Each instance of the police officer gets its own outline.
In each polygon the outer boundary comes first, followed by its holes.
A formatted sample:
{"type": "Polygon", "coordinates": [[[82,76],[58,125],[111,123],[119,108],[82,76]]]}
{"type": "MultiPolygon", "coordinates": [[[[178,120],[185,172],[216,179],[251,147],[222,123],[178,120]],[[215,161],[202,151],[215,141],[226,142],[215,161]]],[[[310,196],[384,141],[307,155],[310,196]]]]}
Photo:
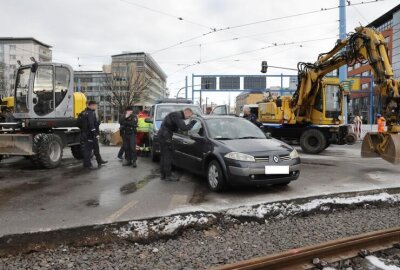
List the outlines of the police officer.
{"type": "MultiPolygon", "coordinates": [[[[124,134],[124,126],[122,124],[126,112],[124,112],[124,114],[120,116],[120,122],[119,120],[120,125],[119,134],[120,132],[120,136],[123,140],[124,134]]],[[[124,147],[123,142],[122,144],[119,151],[117,157],[119,158],[117,159],[123,160],[124,158],[124,147]]]]}
{"type": "Polygon", "coordinates": [[[133,108],[129,106],[126,109],[125,115],[121,121],[121,127],[123,130],[123,147],[125,154],[125,159],[122,165],[124,166],[128,166],[132,165],[135,169],[137,167],[136,160],[137,160],[136,147],[136,137],[135,139],[138,123],[137,116],[133,112],[133,108]]]}
{"type": "Polygon", "coordinates": [[[97,105],[96,101],[89,101],[87,107],[83,113],[82,126],[81,135],[84,148],[84,160],[83,164],[84,168],[89,169],[94,169],[91,163],[91,155],[93,151],[97,161],[98,167],[100,167],[109,162],[103,160],[100,154],[99,143],[98,141],[99,137],[99,126],[100,122],[97,119],[96,113],[97,105]]]}
{"type": "Polygon", "coordinates": [[[189,118],[194,114],[190,108],[187,108],[182,111],[177,111],[169,113],[164,119],[161,125],[159,132],[159,138],[161,154],[160,168],[161,176],[161,180],[172,181],[178,181],[179,179],[171,174],[172,160],[172,139],[173,133],[179,130],[186,131],[190,130],[196,124],[196,120],[192,120],[187,126],[184,121],[184,120],[189,118]]]}
{"type": "Polygon", "coordinates": [[[262,124],[261,123],[257,121],[257,116],[254,114],[252,114],[249,107],[244,107],[243,110],[243,118],[244,118],[248,120],[254,124],[259,127],[262,127],[262,124]]]}

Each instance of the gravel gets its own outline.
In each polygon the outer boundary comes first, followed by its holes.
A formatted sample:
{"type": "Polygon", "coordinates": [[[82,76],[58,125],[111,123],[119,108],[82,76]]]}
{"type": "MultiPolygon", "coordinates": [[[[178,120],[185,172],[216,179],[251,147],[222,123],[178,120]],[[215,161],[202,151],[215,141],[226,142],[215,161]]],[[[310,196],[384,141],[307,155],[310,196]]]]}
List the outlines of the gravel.
{"type": "Polygon", "coordinates": [[[147,244],[125,241],[113,244],[101,245],[90,247],[70,247],[62,246],[56,249],[0,258],[0,269],[125,269],[202,269],[217,265],[251,258],[290,249],[318,243],[367,232],[399,226],[400,222],[400,208],[399,204],[387,205],[379,204],[375,206],[367,204],[348,208],[331,208],[329,212],[314,212],[302,215],[290,216],[278,219],[239,220],[229,217],[205,229],[186,229],[178,236],[167,239],[161,239],[147,244]]]}
{"type": "MultiPolygon", "coordinates": [[[[385,250],[379,251],[371,254],[365,257],[365,258],[358,256],[354,258],[344,260],[332,263],[323,268],[323,270],[363,270],[367,269],[372,270],[400,270],[400,248],[391,248],[385,250]]],[[[312,270],[318,270],[317,268],[312,270]]]]}

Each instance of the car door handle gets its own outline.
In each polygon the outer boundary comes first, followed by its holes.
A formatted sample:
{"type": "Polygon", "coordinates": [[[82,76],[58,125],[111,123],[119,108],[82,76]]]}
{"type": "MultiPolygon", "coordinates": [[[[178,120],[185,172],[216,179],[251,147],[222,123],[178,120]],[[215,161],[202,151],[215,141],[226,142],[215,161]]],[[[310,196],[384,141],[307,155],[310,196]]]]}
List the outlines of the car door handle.
{"type": "Polygon", "coordinates": [[[182,141],[183,144],[188,144],[188,142],[186,141],[182,141]]]}

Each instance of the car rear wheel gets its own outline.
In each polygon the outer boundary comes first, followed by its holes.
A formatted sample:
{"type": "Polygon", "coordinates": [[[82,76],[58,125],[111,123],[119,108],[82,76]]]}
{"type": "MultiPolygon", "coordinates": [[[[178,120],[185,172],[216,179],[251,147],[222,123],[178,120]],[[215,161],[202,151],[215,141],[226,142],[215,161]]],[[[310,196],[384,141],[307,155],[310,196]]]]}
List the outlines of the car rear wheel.
{"type": "Polygon", "coordinates": [[[223,173],[220,165],[216,160],[212,160],[209,164],[208,166],[207,173],[207,182],[210,189],[215,192],[219,192],[225,189],[225,181],[223,173]]]}

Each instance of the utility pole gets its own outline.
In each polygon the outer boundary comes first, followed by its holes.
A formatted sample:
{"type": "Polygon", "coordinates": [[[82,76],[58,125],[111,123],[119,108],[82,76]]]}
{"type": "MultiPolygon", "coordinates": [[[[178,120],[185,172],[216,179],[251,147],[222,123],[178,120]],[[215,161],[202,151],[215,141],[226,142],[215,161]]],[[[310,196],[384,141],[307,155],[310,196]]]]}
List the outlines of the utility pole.
{"type": "MultiPolygon", "coordinates": [[[[339,38],[343,41],[346,37],[346,0],[339,0],[339,38]]],[[[347,80],[347,65],[344,65],[339,68],[339,78],[340,82],[343,82],[347,80]]],[[[344,109],[344,123],[347,124],[348,122],[348,109],[347,96],[345,96],[344,109]]]]}

